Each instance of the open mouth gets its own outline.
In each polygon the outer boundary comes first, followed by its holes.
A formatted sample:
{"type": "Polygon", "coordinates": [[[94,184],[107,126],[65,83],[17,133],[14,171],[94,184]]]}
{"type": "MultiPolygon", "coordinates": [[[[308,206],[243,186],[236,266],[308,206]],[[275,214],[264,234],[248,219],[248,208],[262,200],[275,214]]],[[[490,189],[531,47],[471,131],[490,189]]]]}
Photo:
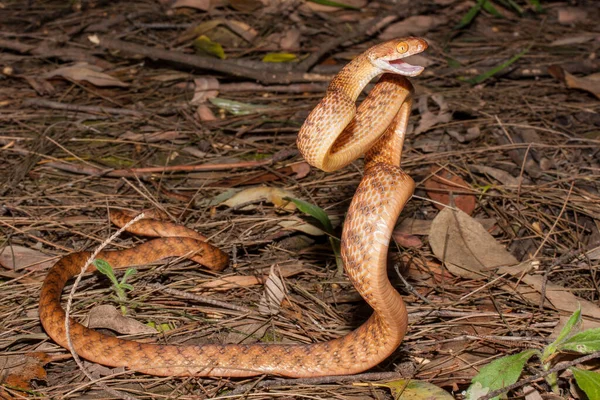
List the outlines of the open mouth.
{"type": "Polygon", "coordinates": [[[415,76],[420,74],[425,68],[421,66],[412,65],[407,63],[401,59],[397,59],[395,60],[389,60],[388,63],[391,69],[396,73],[407,76],[415,76]]]}

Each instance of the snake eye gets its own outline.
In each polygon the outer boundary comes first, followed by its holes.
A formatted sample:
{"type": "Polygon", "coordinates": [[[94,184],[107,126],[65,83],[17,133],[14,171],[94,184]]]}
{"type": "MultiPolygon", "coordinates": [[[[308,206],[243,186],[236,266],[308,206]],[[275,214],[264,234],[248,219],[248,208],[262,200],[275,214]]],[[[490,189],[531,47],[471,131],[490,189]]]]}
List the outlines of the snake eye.
{"type": "Polygon", "coordinates": [[[409,45],[405,42],[401,42],[396,45],[396,51],[401,54],[407,53],[409,45]]]}

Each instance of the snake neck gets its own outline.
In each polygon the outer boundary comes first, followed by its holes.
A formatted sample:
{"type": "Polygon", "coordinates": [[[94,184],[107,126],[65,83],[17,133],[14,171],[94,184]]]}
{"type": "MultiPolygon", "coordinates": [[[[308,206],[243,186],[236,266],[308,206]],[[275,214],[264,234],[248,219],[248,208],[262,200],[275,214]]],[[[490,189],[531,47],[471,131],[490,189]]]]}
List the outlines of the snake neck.
{"type": "Polygon", "coordinates": [[[330,91],[342,91],[351,99],[356,100],[366,85],[374,78],[384,72],[379,68],[375,67],[364,54],[355,58],[342,69],[333,79],[330,83],[327,90],[330,91]]]}

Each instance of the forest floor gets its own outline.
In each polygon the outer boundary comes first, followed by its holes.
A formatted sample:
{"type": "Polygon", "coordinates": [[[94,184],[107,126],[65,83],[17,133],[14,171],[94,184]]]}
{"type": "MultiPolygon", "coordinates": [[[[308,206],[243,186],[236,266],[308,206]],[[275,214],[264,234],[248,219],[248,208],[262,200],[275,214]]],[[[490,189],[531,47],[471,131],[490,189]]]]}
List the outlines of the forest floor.
{"type": "MultiPolygon", "coordinates": [[[[369,384],[407,379],[432,383],[460,399],[479,370],[493,360],[528,348],[541,349],[581,304],[584,328],[600,327],[600,80],[595,74],[600,70],[600,12],[594,1],[542,2],[540,9],[532,1],[352,0],[348,9],[299,0],[17,1],[0,1],[0,397],[93,398],[245,398],[392,399],[390,389],[369,384]],[[333,223],[333,237],[340,235],[344,217],[363,172],[361,160],[330,174],[307,166],[294,145],[300,125],[325,92],[328,80],[348,61],[379,41],[411,35],[425,37],[430,48],[411,62],[427,67],[421,76],[414,78],[415,100],[401,166],[416,182],[415,194],[400,215],[390,247],[389,277],[408,305],[410,327],[404,341],[393,355],[363,375],[332,379],[158,377],[84,361],[79,366],[68,351],[48,337],[39,321],[39,291],[50,267],[67,253],[98,248],[118,229],[108,219],[109,208],[131,211],[161,209],[172,219],[203,234],[232,259],[221,276],[186,260],[173,259],[140,267],[127,281],[126,300],[116,302],[109,278],[88,273],[76,287],[71,313],[77,321],[90,320],[92,309],[101,316],[94,326],[101,332],[139,341],[178,344],[275,342],[312,344],[340,337],[362,324],[371,312],[344,274],[338,274],[334,252],[319,222],[283,199],[291,196],[323,208],[333,223]],[[124,322],[109,315],[101,305],[127,313],[124,322]],[[215,304],[184,297],[186,293],[222,301],[215,304]],[[128,335],[114,332],[132,322],[128,335]],[[272,284],[282,289],[273,296],[272,284]]],[[[530,399],[556,398],[542,377],[540,364],[533,358],[521,378],[538,378],[510,393],[518,398],[527,389],[530,399]]],[[[565,398],[585,398],[568,371],[560,371],[559,387],[565,398]]],[[[108,244],[109,249],[129,248],[148,240],[126,232],[108,244]]]]}

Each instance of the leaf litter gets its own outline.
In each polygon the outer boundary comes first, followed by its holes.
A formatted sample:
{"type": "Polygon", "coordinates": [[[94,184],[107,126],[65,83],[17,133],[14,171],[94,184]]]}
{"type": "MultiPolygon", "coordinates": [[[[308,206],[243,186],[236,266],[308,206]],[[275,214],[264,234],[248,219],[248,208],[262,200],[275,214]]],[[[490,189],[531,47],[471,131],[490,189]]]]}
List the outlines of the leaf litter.
{"type": "MultiPolygon", "coordinates": [[[[101,387],[81,384],[81,372],[68,353],[45,337],[37,316],[37,298],[48,261],[77,250],[96,248],[114,229],[107,221],[107,206],[133,210],[159,207],[230,254],[233,261],[223,275],[216,276],[180,259],[140,268],[128,293],[129,320],[174,328],[146,335],[143,341],[186,343],[275,341],[289,343],[321,342],[339,337],[361,324],[370,315],[345,276],[338,274],[334,249],[350,200],[361,177],[362,161],[328,175],[308,167],[294,151],[297,131],[336,70],[372,44],[398,34],[426,36],[431,48],[416,63],[428,66],[421,77],[413,79],[419,97],[410,121],[420,135],[408,134],[402,167],[417,181],[417,190],[397,223],[388,262],[397,265],[412,288],[405,288],[391,272],[391,279],[407,301],[411,326],[401,348],[386,362],[355,380],[373,382],[384,372],[408,372],[412,381],[427,381],[449,392],[460,393],[480,368],[494,358],[546,340],[580,304],[585,327],[600,326],[597,279],[600,214],[600,107],[595,89],[599,35],[596,10],[582,3],[575,8],[556,2],[537,3],[528,1],[467,3],[447,0],[393,7],[383,2],[343,1],[324,4],[237,0],[232,2],[86,3],[60,4],[5,2],[2,19],[0,116],[4,129],[0,139],[2,181],[0,185],[0,234],[3,256],[0,268],[0,356],[21,359],[37,351],[58,357],[16,374],[23,387],[47,398],[109,396],[101,387]],[[254,309],[263,304],[264,314],[229,309],[172,296],[145,284],[158,281],[175,289],[254,309]],[[192,42],[203,34],[227,59],[197,55],[192,42]],[[287,198],[300,199],[324,211],[331,228],[312,214],[294,210],[287,198]],[[461,180],[432,190],[426,184],[434,171],[447,171],[461,180]],[[468,196],[467,215],[457,210],[459,196],[468,196]],[[250,189],[230,207],[218,203],[250,189]],[[116,166],[131,173],[116,178],[107,172],[116,166]],[[184,167],[204,165],[190,173],[184,167]],[[443,201],[433,192],[449,194],[443,201]],[[98,173],[80,175],[87,168],[98,173]],[[138,168],[155,168],[142,174],[138,168]]],[[[202,380],[201,388],[188,386],[185,379],[165,379],[105,368],[101,374],[109,385],[145,398],[226,395],[243,383],[235,379],[202,380]]],[[[253,398],[270,398],[274,389],[287,396],[357,398],[383,398],[390,395],[387,388],[318,381],[301,386],[285,380],[263,389],[255,377],[248,389],[253,398]]],[[[114,306],[106,278],[87,275],[75,296],[74,317],[81,320],[97,305],[114,306]]],[[[117,239],[112,248],[129,248],[143,239],[130,235],[117,239]]],[[[14,398],[25,393],[5,384],[2,390],[14,398]]]]}

